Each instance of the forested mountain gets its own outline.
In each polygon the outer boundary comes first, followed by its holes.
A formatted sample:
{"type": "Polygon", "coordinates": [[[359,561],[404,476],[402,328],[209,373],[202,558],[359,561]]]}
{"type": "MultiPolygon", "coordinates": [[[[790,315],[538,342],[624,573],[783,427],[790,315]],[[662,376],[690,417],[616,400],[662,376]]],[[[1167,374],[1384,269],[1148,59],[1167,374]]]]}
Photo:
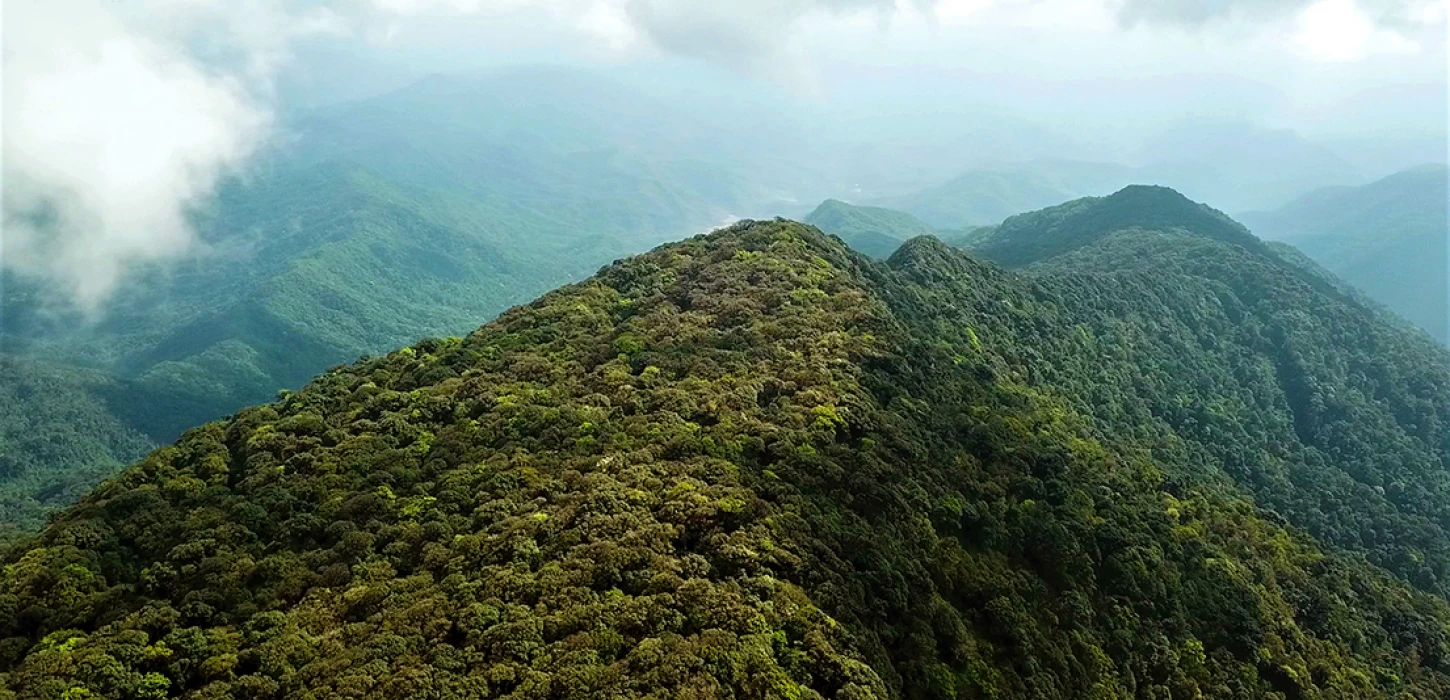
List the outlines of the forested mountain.
{"type": "MultiPolygon", "coordinates": [[[[84,404],[95,422],[123,423],[155,442],[172,441],[182,430],[299,386],[326,367],[430,335],[455,333],[551,287],[583,276],[628,248],[603,236],[570,239],[541,217],[496,218],[481,202],[400,190],[357,165],[325,164],[282,172],[224,191],[203,227],[210,249],[195,260],[153,270],[126,288],[100,319],[90,324],[71,314],[24,314],[24,304],[11,304],[6,339],[15,353],[85,368],[86,376],[104,376],[112,400],[101,403],[65,384],[48,393],[20,392],[21,372],[0,379],[0,387],[17,395],[16,414],[45,415],[48,401],[84,404]]],[[[70,460],[68,454],[94,452],[85,442],[33,451],[34,441],[14,442],[10,452],[28,465],[25,479],[0,478],[0,513],[26,512],[6,525],[34,526],[39,504],[65,505],[76,492],[51,490],[49,483],[90,483],[139,455],[134,449],[120,461],[70,460]]]]}
{"type": "MultiPolygon", "coordinates": [[[[145,400],[115,418],[159,442],[171,442],[182,430],[297,387],[327,367],[436,335],[458,334],[555,286],[583,278],[611,260],[710,228],[756,205],[795,195],[789,184],[814,179],[775,157],[702,139],[699,117],[586,74],[560,69],[511,69],[464,77],[436,77],[382,96],[305,115],[284,125],[288,139],[231,182],[195,218],[201,244],[192,257],[135,271],[101,313],[87,316],[63,310],[27,279],[5,279],[0,324],[3,351],[108,374],[112,383],[145,400]]],[[[78,464],[36,454],[16,457],[59,480],[78,464]]],[[[13,497],[33,501],[37,494],[0,489],[0,513],[14,510],[13,497]]],[[[710,137],[729,141],[733,126],[713,125],[710,137]]]]}
{"type": "Polygon", "coordinates": [[[388,95],[311,114],[292,126],[293,140],[223,190],[196,223],[205,247],[193,260],[136,274],[97,326],[35,313],[13,291],[7,300],[5,338],[15,351],[81,361],[206,404],[154,429],[164,440],[205,419],[294,387],[328,366],[430,335],[455,333],[560,284],[581,278],[612,259],[712,226],[743,206],[778,194],[752,191],[771,180],[766,172],[747,180],[731,165],[692,160],[703,148],[689,143],[691,119],[650,103],[632,92],[563,70],[515,69],[475,77],[433,78],[388,95]],[[646,123],[652,139],[628,139],[646,123]]]}
{"type": "Polygon", "coordinates": [[[1211,210],[1147,187],[1015,223],[995,249],[1027,270],[1011,271],[923,236],[876,263],[805,225],[755,221],[658,249],[511,311],[463,339],[435,340],[326,373],[301,391],[190,432],[84,497],[33,540],[6,553],[0,573],[0,686],[19,697],[259,696],[600,697],[1443,697],[1450,693],[1449,572],[1450,366],[1444,349],[1393,324],[1211,210]]]}
{"type": "Polygon", "coordinates": [[[1174,458],[1182,471],[1198,470],[1230,479],[1293,523],[1336,546],[1362,551],[1373,561],[1428,590],[1450,594],[1450,515],[1443,475],[1450,462],[1450,356],[1333,279],[1263,243],[1219,213],[1162,188],[1131,188],[1107,198],[1083,201],[1009,220],[996,236],[976,245],[981,254],[1012,266],[1029,266],[1030,279],[1055,284],[1074,315],[1053,325],[1078,328],[1079,340],[1109,351],[1091,356],[1090,382],[1064,371],[1063,351],[1040,346],[1035,352],[1049,360],[1035,370],[1075,399],[1083,412],[1117,414],[1118,429],[1142,435],[1161,430],[1157,443],[1185,450],[1174,458]]]}
{"type": "Polygon", "coordinates": [[[1276,210],[1243,215],[1243,219],[1257,234],[1294,245],[1320,264],[1444,342],[1450,342],[1450,261],[1450,180],[1443,164],[1408,170],[1364,186],[1328,188],[1314,191],[1276,210]]]}
{"type": "Polygon", "coordinates": [[[990,231],[981,233],[970,247],[987,258],[1007,266],[1020,266],[1043,261],[1091,245],[1116,232],[1131,229],[1170,232],[1180,231],[1265,253],[1269,248],[1241,225],[1214,209],[1192,201],[1170,188],[1158,186],[1130,186],[1104,198],[1083,198],[1045,209],[1012,217],[990,231]]]}
{"type": "Polygon", "coordinates": [[[907,213],[883,208],[853,205],[829,198],[805,218],[805,222],[814,226],[827,233],[838,236],[852,248],[875,258],[886,258],[905,241],[918,236],[936,234],[934,229],[907,213]]]}

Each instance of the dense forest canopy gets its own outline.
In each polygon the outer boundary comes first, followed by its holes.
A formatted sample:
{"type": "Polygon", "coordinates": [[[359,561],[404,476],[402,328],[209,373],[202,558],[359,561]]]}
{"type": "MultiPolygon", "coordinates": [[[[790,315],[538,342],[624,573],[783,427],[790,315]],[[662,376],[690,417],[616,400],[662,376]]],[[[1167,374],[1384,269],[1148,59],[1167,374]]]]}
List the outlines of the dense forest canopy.
{"type": "Polygon", "coordinates": [[[32,534],[43,524],[45,514],[68,505],[98,483],[156,446],[120,416],[130,413],[122,406],[130,399],[129,389],[103,373],[0,354],[0,548],[16,536],[32,534]]]}
{"type": "Polygon", "coordinates": [[[876,263],[806,225],[749,221],[615,264],[457,339],[435,340],[324,373],[303,390],[192,431],[91,492],[33,539],[9,550],[0,573],[0,692],[20,697],[284,696],[945,698],[1068,697],[1442,697],[1450,693],[1449,504],[1450,367],[1445,350],[1385,319],[1312,269],[1289,261],[1219,214],[1163,191],[1133,191],[1017,222],[989,249],[1027,270],[1016,272],[923,236],[876,263]],[[1084,222],[1067,246],[1040,237],[1069,221],[1084,222]],[[1130,199],[1142,216],[1134,221],[1114,205],[1130,199]]]}
{"type": "MultiPolygon", "coordinates": [[[[910,237],[934,233],[953,245],[973,248],[1007,239],[993,227],[1021,212],[1087,195],[1106,195],[1129,181],[1180,183],[1241,208],[1244,177],[1227,178],[1201,147],[1178,144],[1175,161],[1135,166],[1074,159],[1067,150],[1048,160],[1026,155],[1025,144],[1047,137],[1029,124],[1008,120],[996,125],[1025,163],[987,162],[985,152],[952,161],[944,151],[910,157],[818,128],[822,116],[813,111],[772,114],[763,104],[725,95],[705,100],[668,99],[669,92],[575,68],[518,66],[456,75],[435,75],[368,97],[286,114],[280,140],[189,210],[197,245],[180,260],[138,262],[113,296],[91,315],[65,309],[42,280],[0,270],[0,338],[8,355],[97,378],[110,386],[103,406],[73,383],[59,382],[48,405],[15,404],[11,416],[47,415],[55,403],[89,406],[110,416],[84,423],[119,427],[90,434],[59,427],[75,445],[41,449],[37,441],[10,441],[9,455],[27,464],[27,477],[0,473],[0,512],[25,512],[25,530],[106,471],[61,456],[92,453],[93,436],[113,445],[140,434],[143,445],[171,442],[185,429],[295,388],[325,368],[434,336],[454,335],[557,286],[584,278],[605,262],[745,216],[800,216],[869,255],[884,258],[910,237]],[[852,201],[889,204],[901,210],[828,201],[810,213],[810,203],[849,191],[852,201]]],[[[1312,236],[1294,238],[1316,261],[1433,333],[1443,316],[1444,255],[1424,255],[1426,249],[1443,250],[1444,203],[1395,180],[1368,195],[1311,197],[1275,219],[1317,230],[1336,220],[1348,231],[1419,232],[1399,237],[1312,236]]],[[[1290,132],[1267,132],[1242,123],[1201,130],[1221,146],[1252,142],[1254,154],[1235,153],[1283,187],[1300,181],[1295,172],[1343,180],[1329,153],[1290,132]]],[[[1074,220],[1059,229],[1067,235],[1098,224],[1074,220]]],[[[134,449],[107,461],[112,469],[136,456],[134,449]]],[[[29,419],[13,419],[0,430],[23,430],[29,419]]]]}
{"type": "Polygon", "coordinates": [[[1446,164],[1446,14],[1435,0],[725,0],[6,0],[0,218],[0,700],[294,699],[705,700],[1450,700],[1450,198],[1446,164]]]}
{"type": "Polygon", "coordinates": [[[1450,344],[1450,193],[1450,178],[1444,165],[1429,165],[1401,172],[1360,187],[1329,187],[1308,193],[1276,210],[1246,214],[1243,218],[1258,235],[1290,243],[1330,271],[1419,326],[1435,338],[1450,344]]]}

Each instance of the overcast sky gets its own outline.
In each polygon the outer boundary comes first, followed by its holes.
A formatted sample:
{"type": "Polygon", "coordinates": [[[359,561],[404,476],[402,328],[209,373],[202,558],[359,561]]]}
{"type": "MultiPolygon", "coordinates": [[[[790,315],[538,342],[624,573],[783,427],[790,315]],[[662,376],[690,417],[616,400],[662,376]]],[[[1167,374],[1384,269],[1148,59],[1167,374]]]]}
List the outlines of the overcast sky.
{"type": "Polygon", "coordinates": [[[1087,103],[1101,119],[1162,120],[1192,110],[1249,116],[1266,123],[1319,133],[1351,133],[1388,126],[1443,130],[1446,97],[1445,4],[1436,0],[942,0],[936,2],[899,0],[735,0],[729,3],[674,0],[548,0],[541,2],[470,0],[376,0],[398,14],[376,18],[366,35],[383,60],[462,65],[527,60],[568,60],[643,67],[661,57],[681,56],[723,66],[825,101],[861,102],[886,96],[915,105],[962,98],[1021,110],[1045,122],[1068,119],[1055,108],[1087,103]]]}
{"type": "Polygon", "coordinates": [[[1107,159],[1132,151],[1134,139],[1186,120],[1233,120],[1296,131],[1310,138],[1400,150],[1384,162],[1443,161],[1447,105],[1446,2],[1438,0],[613,0],[5,0],[3,136],[6,222],[1,256],[8,269],[65,281],[83,307],[103,300],[132,261],[182,255],[191,237],[184,214],[208,196],[221,176],[244,166],[275,134],[282,115],[327,101],[363,97],[432,73],[520,63],[570,63],[607,69],[665,94],[800,105],[838,116],[870,139],[900,128],[945,138],[964,113],[1027,120],[1099,147],[1107,159]],[[34,226],[37,211],[50,215],[49,226],[34,226]]]}

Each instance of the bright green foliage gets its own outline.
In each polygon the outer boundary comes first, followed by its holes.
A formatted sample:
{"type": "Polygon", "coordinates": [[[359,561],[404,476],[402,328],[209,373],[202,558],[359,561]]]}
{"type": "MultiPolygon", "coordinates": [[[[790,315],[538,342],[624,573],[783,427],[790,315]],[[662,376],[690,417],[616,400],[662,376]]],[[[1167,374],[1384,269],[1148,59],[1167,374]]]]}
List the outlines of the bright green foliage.
{"type": "Polygon", "coordinates": [[[137,386],[167,399],[141,423],[149,435],[169,440],[186,428],[298,386],[326,367],[433,335],[458,332],[560,284],[582,277],[625,250],[623,244],[582,242],[578,233],[527,212],[512,212],[479,198],[399,188],[362,167],[328,163],[304,168],[285,163],[267,180],[228,187],[201,226],[212,250],[166,274],[139,279],[97,326],[77,335],[48,327],[14,334],[34,353],[100,361],[137,386]]]}
{"type": "MultiPolygon", "coordinates": [[[[580,698],[1443,697],[1450,692],[1450,612],[1445,603],[1279,523],[1230,486],[1182,469],[1178,455],[1207,449],[1171,435],[1150,412],[1140,434],[1122,428],[1143,400],[1129,384],[1085,374],[1078,395],[1044,379],[1096,371],[1093,359],[1155,343],[1132,295],[1088,296],[1094,272],[1065,272],[1062,281],[1010,274],[925,238],[907,245],[886,264],[872,263],[811,228],[786,222],[749,223],[659,249],[509,312],[465,339],[436,340],[322,375],[304,390],[191,432],[95,490],[27,545],[9,551],[0,570],[0,692],[20,697],[447,697],[580,698]],[[1053,289],[1059,284],[1083,298],[1076,308],[1053,289]]],[[[1358,323],[1352,309],[1323,298],[1294,318],[1358,323]]],[[[1220,431],[1242,424],[1227,404],[1220,431]]],[[[1160,341],[1190,353],[1170,327],[1160,341]]],[[[1206,240],[1193,261],[1224,247],[1206,240]]]]}
{"type": "Polygon", "coordinates": [[[1258,235],[1291,243],[1320,264],[1444,342],[1450,342],[1450,274],[1446,274],[1450,259],[1450,225],[1447,168],[1441,165],[1408,170],[1360,187],[1340,187],[1317,190],[1274,211],[1246,214],[1243,219],[1258,235]]]}
{"type": "Polygon", "coordinates": [[[803,221],[823,231],[839,237],[852,248],[875,258],[886,258],[906,240],[924,235],[932,235],[936,233],[934,229],[907,213],[876,207],[851,205],[831,198],[825,201],[803,221]]]}
{"type": "MultiPolygon", "coordinates": [[[[48,509],[72,502],[79,488],[50,489],[53,484],[91,485],[141,454],[146,444],[104,460],[64,455],[95,452],[83,424],[124,424],[157,442],[172,441],[182,430],[274,396],[279,389],[296,388],[327,367],[410,342],[430,334],[459,333],[558,284],[581,278],[624,248],[575,240],[569,245],[551,234],[561,226],[487,210],[475,200],[450,200],[436,194],[407,193],[359,167],[328,164],[280,172],[262,182],[228,187],[202,226],[211,250],[170,270],[139,275],[98,323],[62,318],[53,327],[17,320],[2,333],[27,355],[102,366],[113,378],[101,380],[99,371],[80,373],[108,386],[104,404],[61,386],[51,394],[28,392],[9,407],[16,415],[52,415],[45,402],[88,403],[93,413],[83,421],[47,420],[47,439],[8,440],[7,453],[26,464],[26,479],[0,474],[0,525],[32,531],[48,509]]],[[[0,391],[16,396],[24,383],[44,380],[11,373],[0,377],[0,391]]],[[[6,309],[25,309],[25,303],[6,303],[6,309]]]]}

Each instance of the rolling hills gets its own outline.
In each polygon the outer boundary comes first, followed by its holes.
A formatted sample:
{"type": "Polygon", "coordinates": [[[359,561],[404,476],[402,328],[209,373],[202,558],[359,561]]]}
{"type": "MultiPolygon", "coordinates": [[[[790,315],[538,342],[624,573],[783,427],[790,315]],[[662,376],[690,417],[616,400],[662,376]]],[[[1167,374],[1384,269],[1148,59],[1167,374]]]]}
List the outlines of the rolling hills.
{"type": "Polygon", "coordinates": [[[1125,166],[1102,163],[1083,163],[1067,161],[1042,161],[1026,164],[972,169],[945,182],[911,194],[881,199],[880,206],[906,211],[938,229],[960,229],[973,226],[994,225],[1014,215],[1043,208],[1088,195],[1105,195],[1133,181],[1134,169],[1125,166]]]}
{"type": "Polygon", "coordinates": [[[1123,153],[1114,161],[1093,161],[1043,157],[1022,162],[979,163],[942,182],[907,193],[871,199],[869,203],[910,213],[937,229],[954,230],[998,224],[1009,217],[1081,198],[1106,196],[1132,184],[1150,184],[1170,187],[1191,197],[1235,212],[1265,208],[1314,188],[1363,181],[1356,167],[1335,154],[1332,149],[1287,130],[1266,129],[1237,121],[1191,120],[1147,136],[1135,153],[1123,153]]]}
{"type": "Polygon", "coordinates": [[[1443,489],[1450,451],[1450,366],[1445,349],[1399,327],[1223,217],[1168,190],[1141,188],[1018,221],[996,245],[1015,270],[919,236],[879,263],[800,223],[746,222],[618,263],[502,316],[463,339],[432,340],[322,374],[303,390],[192,431],[94,490],[32,540],[6,552],[0,574],[0,685],[22,698],[88,693],[112,696],[333,695],[515,697],[1440,697],[1450,691],[1450,514],[1443,489]]]}

